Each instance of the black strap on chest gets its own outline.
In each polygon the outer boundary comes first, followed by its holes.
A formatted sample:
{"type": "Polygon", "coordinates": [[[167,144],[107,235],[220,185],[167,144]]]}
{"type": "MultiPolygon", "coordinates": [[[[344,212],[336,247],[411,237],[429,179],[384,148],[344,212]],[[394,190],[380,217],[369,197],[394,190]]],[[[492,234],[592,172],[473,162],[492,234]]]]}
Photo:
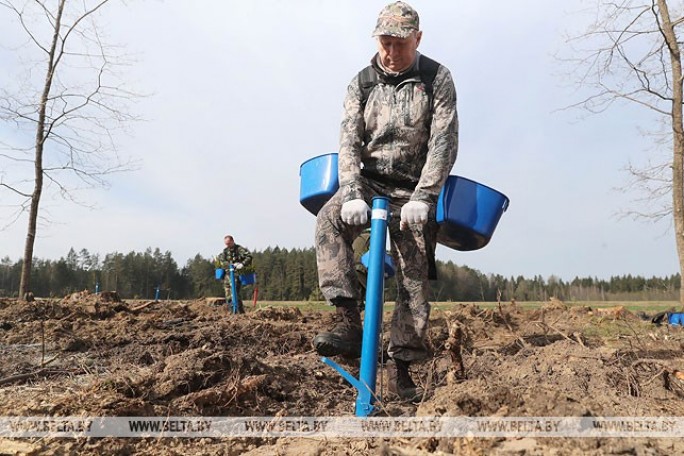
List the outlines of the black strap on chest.
{"type": "MultiPolygon", "coordinates": [[[[428,97],[431,113],[433,110],[433,103],[434,83],[440,64],[433,60],[421,54],[419,62],[419,69],[418,73],[421,81],[424,85],[426,93],[428,97]]],[[[373,89],[381,80],[379,75],[372,65],[368,66],[358,73],[358,82],[362,94],[361,103],[364,107],[373,89]]]]}

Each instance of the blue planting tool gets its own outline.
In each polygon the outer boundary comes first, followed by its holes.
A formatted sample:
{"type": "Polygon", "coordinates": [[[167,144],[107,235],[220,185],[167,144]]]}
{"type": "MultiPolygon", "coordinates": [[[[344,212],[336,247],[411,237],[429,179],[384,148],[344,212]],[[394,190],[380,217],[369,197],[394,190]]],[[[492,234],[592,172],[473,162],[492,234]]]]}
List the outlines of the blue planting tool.
{"type": "Polygon", "coordinates": [[[369,253],[365,311],[363,331],[361,361],[359,379],[355,378],[336,363],[328,358],[323,357],[322,361],[336,370],[353,386],[357,389],[356,416],[361,417],[368,417],[374,410],[375,395],[380,331],[382,320],[384,297],[384,273],[385,247],[387,236],[387,226],[389,215],[389,199],[385,197],[374,197],[372,202],[370,248],[369,253]]]}
{"type": "Polygon", "coordinates": [[[159,301],[160,293],[160,286],[158,285],[155,289],[155,301],[159,301]]]}
{"type": "Polygon", "coordinates": [[[236,287],[236,281],[235,268],[232,262],[229,266],[229,277],[231,286],[232,314],[238,314],[238,297],[236,287]]]}
{"type": "Polygon", "coordinates": [[[96,282],[95,289],[95,294],[99,294],[99,282],[96,282]]]}

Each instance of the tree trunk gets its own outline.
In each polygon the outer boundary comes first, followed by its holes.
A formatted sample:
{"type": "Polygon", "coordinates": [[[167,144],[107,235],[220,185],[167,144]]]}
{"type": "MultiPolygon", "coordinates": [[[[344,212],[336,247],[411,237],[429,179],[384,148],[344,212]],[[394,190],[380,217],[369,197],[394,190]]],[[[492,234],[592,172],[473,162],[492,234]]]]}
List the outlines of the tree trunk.
{"type": "Polygon", "coordinates": [[[672,186],[673,204],[673,212],[677,252],[680,266],[680,303],[684,304],[684,118],[682,104],[684,97],[682,81],[682,65],[680,48],[670,16],[666,0],[656,0],[662,20],[661,29],[668,47],[671,61],[672,91],[672,111],[671,115],[673,138],[672,186]]]}
{"type": "Polygon", "coordinates": [[[31,198],[28,227],[24,251],[19,294],[20,299],[26,300],[30,299],[31,283],[31,275],[34,245],[35,241],[39,205],[43,187],[43,155],[46,136],[45,129],[47,103],[53,79],[55,68],[55,50],[58,42],[62,15],[64,8],[65,0],[60,0],[59,2],[53,30],[53,36],[49,53],[47,73],[39,107],[35,141],[34,188],[31,198]]]}

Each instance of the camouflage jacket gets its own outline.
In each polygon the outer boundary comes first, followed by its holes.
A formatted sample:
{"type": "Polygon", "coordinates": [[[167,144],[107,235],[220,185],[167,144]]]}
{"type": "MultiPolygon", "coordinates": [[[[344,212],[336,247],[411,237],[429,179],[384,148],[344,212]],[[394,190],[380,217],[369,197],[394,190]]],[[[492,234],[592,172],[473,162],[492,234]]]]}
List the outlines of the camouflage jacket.
{"type": "Polygon", "coordinates": [[[369,227],[360,234],[355,238],[352,244],[352,248],[354,253],[354,264],[356,270],[366,272],[366,267],[362,263],[361,259],[364,254],[369,251],[370,247],[370,238],[371,232],[369,227]]]}
{"type": "Polygon", "coordinates": [[[217,256],[221,267],[227,270],[230,264],[242,263],[245,269],[239,271],[240,273],[244,273],[251,269],[250,267],[252,260],[252,254],[245,248],[237,244],[236,243],[232,249],[227,247],[217,256]]]}
{"type": "Polygon", "coordinates": [[[456,159],[458,143],[458,124],[455,87],[449,70],[441,64],[434,81],[432,107],[419,73],[420,56],[418,52],[414,66],[399,76],[388,76],[377,64],[377,53],[372,60],[372,65],[378,73],[380,81],[372,90],[365,105],[357,76],[350,83],[344,103],[344,111],[341,129],[339,157],[339,179],[344,202],[363,197],[358,185],[361,175],[409,194],[411,199],[425,202],[431,205],[435,203],[456,159]]]}

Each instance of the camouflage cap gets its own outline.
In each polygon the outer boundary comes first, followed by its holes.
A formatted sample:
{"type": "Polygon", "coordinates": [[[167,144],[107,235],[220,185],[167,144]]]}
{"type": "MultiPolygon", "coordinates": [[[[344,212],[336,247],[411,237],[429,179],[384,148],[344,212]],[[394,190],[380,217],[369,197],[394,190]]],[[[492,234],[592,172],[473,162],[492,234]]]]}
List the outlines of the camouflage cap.
{"type": "Polygon", "coordinates": [[[398,1],[385,6],[379,14],[375,29],[372,36],[388,35],[406,39],[413,31],[419,31],[419,18],[418,14],[411,6],[404,2],[398,1]]]}

